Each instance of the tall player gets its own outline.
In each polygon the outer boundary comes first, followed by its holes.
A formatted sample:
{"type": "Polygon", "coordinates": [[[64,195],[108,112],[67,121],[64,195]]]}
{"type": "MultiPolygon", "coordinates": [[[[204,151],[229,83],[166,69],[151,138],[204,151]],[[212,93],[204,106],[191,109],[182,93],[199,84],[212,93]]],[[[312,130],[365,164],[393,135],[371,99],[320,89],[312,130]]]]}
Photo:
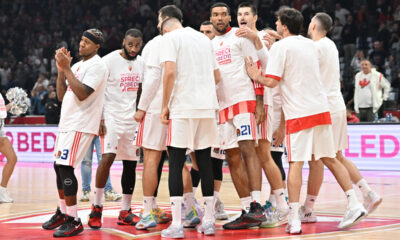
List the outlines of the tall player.
{"type": "Polygon", "coordinates": [[[164,64],[163,89],[163,95],[161,119],[164,124],[168,124],[168,134],[167,143],[169,155],[169,187],[171,199],[172,223],[169,228],[162,231],[162,237],[177,238],[183,238],[184,234],[181,222],[181,207],[183,191],[182,171],[185,160],[185,154],[187,150],[195,152],[201,179],[202,191],[205,204],[205,214],[197,230],[206,235],[215,235],[215,230],[213,186],[212,161],[210,155],[211,147],[218,147],[218,138],[215,112],[218,107],[215,85],[219,80],[219,70],[215,61],[210,40],[205,36],[189,27],[183,28],[181,22],[174,18],[167,18],[162,24],[163,40],[161,46],[160,62],[164,64]]]}
{"type": "Polygon", "coordinates": [[[105,94],[105,99],[103,111],[103,120],[100,126],[100,130],[103,131],[104,135],[101,140],[102,144],[102,160],[97,169],[96,176],[96,186],[95,195],[88,223],[90,227],[96,229],[100,228],[102,224],[101,220],[103,207],[102,200],[104,193],[104,188],[110,172],[110,169],[115,159],[123,161],[123,170],[121,178],[122,191],[123,193],[120,213],[118,219],[118,225],[134,225],[139,221],[139,217],[135,215],[131,212],[131,207],[132,194],[135,188],[136,172],[136,165],[139,158],[139,149],[132,146],[134,135],[137,125],[133,117],[136,111],[136,102],[140,88],[140,84],[143,78],[144,66],[144,61],[137,56],[143,46],[142,33],[137,29],[128,29],[122,43],[122,48],[114,51],[103,57],[109,72],[105,94]]]}
{"type": "Polygon", "coordinates": [[[278,11],[277,30],[278,34],[282,35],[283,39],[273,44],[270,50],[270,58],[265,76],[261,74],[255,63],[246,59],[246,64],[249,75],[255,80],[269,87],[274,87],[280,83],[283,103],[283,109],[286,122],[286,140],[288,153],[289,167],[288,188],[289,192],[290,210],[286,231],[292,234],[301,234],[301,222],[299,214],[299,199],[302,181],[302,168],[305,161],[316,161],[321,160],[332,172],[345,193],[348,201],[347,210],[343,219],[337,227],[346,228],[354,225],[366,216],[366,211],[357,198],[351,184],[350,178],[345,168],[335,157],[335,153],[331,122],[327,99],[320,80],[317,49],[312,41],[299,35],[303,22],[303,17],[300,12],[294,9],[285,8],[278,11]]]}
{"type": "MultiPolygon", "coordinates": [[[[362,193],[364,200],[364,206],[369,214],[375,210],[378,205],[382,202],[382,198],[375,192],[371,189],[354,164],[342,155],[342,150],[348,147],[346,108],[340,89],[340,75],[339,56],[337,48],[333,41],[326,37],[332,26],[332,19],[327,13],[317,13],[312,19],[308,29],[308,34],[315,43],[317,47],[319,55],[319,64],[322,84],[328,97],[328,104],[331,117],[334,140],[334,145],[336,153],[336,158],[344,165],[348,172],[353,183],[359,187],[362,193]]],[[[323,180],[323,165],[320,161],[310,164],[310,172],[308,184],[308,191],[306,200],[304,204],[301,208],[301,216],[303,222],[316,222],[317,218],[312,211],[320,188],[323,180]]]]}
{"type": "Polygon", "coordinates": [[[59,127],[54,150],[54,156],[55,160],[54,167],[56,174],[57,187],[60,199],[58,208],[55,215],[41,226],[45,229],[53,229],[62,225],[53,235],[55,237],[67,237],[74,236],[83,231],[83,226],[77,214],[77,195],[78,184],[74,173],[74,169],[79,166],[94,136],[99,133],[99,128],[104,99],[104,94],[107,76],[107,67],[104,62],[97,54],[99,48],[104,41],[101,31],[94,29],[90,29],[83,33],[79,46],[79,54],[83,59],[70,67],[72,58],[66,48],[57,49],[55,57],[58,71],[57,86],[57,93],[59,100],[63,102],[61,112],[59,127]]]}

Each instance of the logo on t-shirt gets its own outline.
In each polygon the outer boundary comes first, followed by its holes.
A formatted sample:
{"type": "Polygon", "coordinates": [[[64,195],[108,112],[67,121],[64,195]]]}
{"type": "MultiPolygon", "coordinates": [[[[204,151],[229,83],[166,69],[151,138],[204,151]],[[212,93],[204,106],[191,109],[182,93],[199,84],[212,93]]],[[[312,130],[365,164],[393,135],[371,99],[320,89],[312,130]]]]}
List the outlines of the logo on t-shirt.
{"type": "Polygon", "coordinates": [[[231,63],[231,53],[230,48],[229,46],[225,46],[215,51],[216,59],[219,65],[221,65],[231,63]]]}
{"type": "Polygon", "coordinates": [[[370,81],[365,78],[359,82],[359,84],[361,87],[362,88],[369,85],[370,81]]]}
{"type": "Polygon", "coordinates": [[[140,79],[140,75],[137,73],[133,73],[129,72],[131,73],[125,73],[121,74],[120,83],[120,85],[122,92],[133,91],[137,91],[139,86],[140,79]]]}

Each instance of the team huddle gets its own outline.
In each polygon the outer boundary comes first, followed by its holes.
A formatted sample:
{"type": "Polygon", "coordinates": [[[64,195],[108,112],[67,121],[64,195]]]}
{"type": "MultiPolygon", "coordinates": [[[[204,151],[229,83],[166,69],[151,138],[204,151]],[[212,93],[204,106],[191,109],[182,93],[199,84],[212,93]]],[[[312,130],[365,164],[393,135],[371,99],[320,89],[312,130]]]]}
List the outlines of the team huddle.
{"type": "Polygon", "coordinates": [[[282,7],[277,13],[276,31],[271,29],[258,31],[256,27],[257,10],[251,3],[240,3],[237,12],[238,28],[230,26],[231,10],[225,3],[214,3],[210,9],[210,21],[204,22],[199,31],[182,26],[182,11],[174,5],[167,5],[159,10],[158,27],[160,34],[146,44],[140,57],[143,43],[142,34],[138,29],[128,29],[120,48],[101,58],[96,53],[105,40],[99,29],[90,29],[84,32],[80,42],[79,53],[82,59],[71,67],[71,54],[66,48],[57,49],[55,56],[58,71],[57,94],[62,103],[61,116],[54,152],[54,161],[59,199],[57,211],[42,227],[49,230],[58,228],[53,237],[75,236],[84,230],[77,212],[77,197],[78,185],[74,171],[80,164],[95,134],[101,137],[102,160],[97,169],[94,198],[87,224],[94,229],[101,229],[104,189],[114,160],[123,160],[123,170],[121,178],[122,202],[117,224],[132,226],[139,230],[146,230],[171,221],[169,227],[160,232],[163,238],[184,238],[184,228],[194,228],[205,235],[215,235],[215,220],[229,220],[219,195],[222,179],[222,160],[227,159],[233,183],[241,202],[242,212],[239,217],[223,225],[224,229],[272,228],[286,224],[286,233],[301,234],[301,223],[312,223],[317,221],[313,208],[323,181],[324,165],[332,172],[347,198],[346,213],[337,228],[344,229],[355,225],[377,208],[383,199],[370,188],[354,164],[342,155],[342,150],[347,148],[347,132],[346,109],[340,89],[339,55],[336,46],[326,35],[332,27],[332,19],[326,13],[318,13],[313,17],[308,29],[309,39],[300,35],[304,18],[298,10],[282,7]],[[136,178],[136,164],[140,157],[140,147],[143,151],[143,208],[139,217],[131,212],[131,204],[136,178]],[[171,215],[157,206],[157,194],[166,150],[169,161],[168,185],[171,205],[171,215]],[[302,181],[302,169],[304,162],[308,162],[310,171],[305,204],[299,204],[302,181]],[[271,187],[270,197],[264,206],[261,202],[261,186],[264,173],[271,187]],[[204,210],[197,202],[194,196],[200,181],[204,204],[204,210]],[[281,160],[286,150],[289,167],[287,182],[281,160]],[[357,198],[351,182],[358,186],[363,196],[363,205],[357,198]],[[186,157],[190,153],[193,163],[191,170],[185,165],[186,157]]]}

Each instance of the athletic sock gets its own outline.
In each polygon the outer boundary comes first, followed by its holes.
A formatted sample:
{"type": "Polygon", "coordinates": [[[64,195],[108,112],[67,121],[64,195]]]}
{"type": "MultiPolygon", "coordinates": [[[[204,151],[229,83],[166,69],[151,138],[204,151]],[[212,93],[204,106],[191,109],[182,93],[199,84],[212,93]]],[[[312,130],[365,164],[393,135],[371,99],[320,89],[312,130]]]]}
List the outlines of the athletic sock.
{"type": "Polygon", "coordinates": [[[190,213],[195,205],[195,200],[193,192],[187,192],[189,193],[184,193],[183,196],[184,200],[186,204],[186,208],[185,213],[186,214],[190,213]]]}
{"type": "Polygon", "coordinates": [[[181,226],[181,206],[183,201],[183,197],[170,197],[171,203],[172,220],[172,224],[176,226],[181,226]]]}
{"type": "Polygon", "coordinates": [[[277,206],[276,198],[274,194],[275,193],[271,193],[268,200],[274,208],[275,207],[277,206]]]}
{"type": "Polygon", "coordinates": [[[157,209],[158,208],[157,201],[157,197],[152,197],[152,209],[157,209]]]}
{"type": "Polygon", "coordinates": [[[240,198],[241,203],[242,207],[242,209],[246,211],[247,212],[249,211],[250,207],[250,203],[252,202],[252,198],[250,196],[248,197],[240,198]]]}
{"type": "Polygon", "coordinates": [[[213,195],[214,197],[214,203],[218,201],[218,200],[221,201],[220,198],[220,193],[216,191],[215,190],[213,195]]]}
{"type": "Polygon", "coordinates": [[[123,194],[122,197],[121,210],[129,210],[131,207],[132,194],[123,194]]]}
{"type": "Polygon", "coordinates": [[[193,193],[195,196],[197,189],[197,187],[192,187],[193,193]]]}
{"type": "Polygon", "coordinates": [[[359,203],[359,202],[355,193],[354,189],[352,189],[345,192],[345,193],[347,197],[348,203],[347,208],[350,209],[357,207],[357,206],[359,203]]]}
{"type": "Polygon", "coordinates": [[[292,202],[290,203],[289,204],[289,214],[291,215],[292,219],[298,219],[300,218],[299,213],[299,202],[292,202]]]}
{"type": "Polygon", "coordinates": [[[278,210],[283,211],[287,211],[288,207],[285,197],[284,190],[282,187],[281,189],[279,189],[273,190],[273,195],[275,196],[276,200],[276,205],[278,210]]]}
{"type": "Polygon", "coordinates": [[[364,198],[368,196],[368,192],[371,191],[372,191],[368,184],[364,178],[363,178],[358,182],[356,183],[362,193],[364,198]]]}
{"type": "Polygon", "coordinates": [[[258,203],[262,202],[261,201],[261,191],[253,191],[249,194],[251,194],[252,201],[254,201],[258,203]]]}
{"type": "Polygon", "coordinates": [[[66,206],[67,215],[70,216],[74,217],[75,220],[78,220],[77,207],[77,205],[72,205],[74,206],[66,206]]]}
{"type": "Polygon", "coordinates": [[[66,214],[66,206],[65,199],[59,199],[59,206],[61,213],[66,214]]]}
{"type": "Polygon", "coordinates": [[[93,204],[98,206],[102,206],[102,200],[104,193],[104,188],[95,188],[95,193],[94,202],[93,204]]]}
{"type": "Polygon", "coordinates": [[[307,194],[306,199],[304,205],[307,209],[312,210],[313,210],[315,202],[317,198],[317,196],[307,194]]]}
{"type": "Polygon", "coordinates": [[[206,221],[210,221],[214,222],[215,221],[214,216],[214,198],[213,196],[209,196],[207,197],[203,197],[204,201],[205,213],[203,220],[206,221]]]}
{"type": "Polygon", "coordinates": [[[153,208],[153,196],[148,197],[144,196],[143,199],[143,205],[144,209],[142,218],[143,217],[144,217],[148,215],[148,213],[149,215],[151,211],[153,208]]]}

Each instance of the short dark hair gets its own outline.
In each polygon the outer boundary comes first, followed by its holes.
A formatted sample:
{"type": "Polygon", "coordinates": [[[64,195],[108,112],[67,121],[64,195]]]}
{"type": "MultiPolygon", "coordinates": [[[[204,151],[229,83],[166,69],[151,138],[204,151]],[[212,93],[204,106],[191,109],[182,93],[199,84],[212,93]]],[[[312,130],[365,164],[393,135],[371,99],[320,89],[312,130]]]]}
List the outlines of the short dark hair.
{"type": "Polygon", "coordinates": [[[249,7],[251,10],[253,14],[254,15],[258,15],[258,13],[257,9],[254,4],[253,4],[249,2],[243,2],[238,5],[238,9],[246,7],[249,7]]]}
{"type": "Polygon", "coordinates": [[[163,20],[168,17],[171,18],[175,18],[182,22],[183,16],[182,11],[175,5],[167,5],[163,7],[162,7],[158,12],[163,20]]]}
{"type": "Polygon", "coordinates": [[[222,2],[218,2],[214,4],[210,7],[210,15],[211,13],[213,9],[213,8],[218,7],[223,7],[227,8],[229,16],[230,14],[231,16],[231,10],[230,8],[226,3],[222,2]]]}
{"type": "Polygon", "coordinates": [[[165,27],[169,24],[175,22],[173,23],[178,23],[176,22],[180,23],[179,19],[171,17],[168,17],[167,19],[162,22],[160,29],[161,29],[161,33],[162,33],[165,27]]]}
{"type": "Polygon", "coordinates": [[[208,20],[207,20],[203,22],[202,21],[201,25],[212,25],[212,23],[208,20]]]}
{"type": "Polygon", "coordinates": [[[332,26],[332,18],[327,14],[323,12],[320,12],[315,15],[316,20],[319,22],[319,26],[322,28],[320,30],[328,32],[331,30],[332,26]]]}
{"type": "Polygon", "coordinates": [[[130,28],[132,29],[128,29],[125,34],[125,38],[127,36],[135,37],[133,38],[139,38],[143,39],[143,35],[141,31],[140,30],[135,28],[130,28]]]}
{"type": "Polygon", "coordinates": [[[304,19],[301,13],[297,10],[293,8],[282,8],[277,12],[277,16],[280,20],[281,24],[286,26],[291,34],[295,34],[296,35],[300,34],[303,26],[303,23],[304,19]]]}
{"type": "Polygon", "coordinates": [[[105,42],[103,34],[99,29],[93,28],[91,29],[86,30],[88,31],[96,38],[100,45],[104,44],[104,40],[105,42]]]}

